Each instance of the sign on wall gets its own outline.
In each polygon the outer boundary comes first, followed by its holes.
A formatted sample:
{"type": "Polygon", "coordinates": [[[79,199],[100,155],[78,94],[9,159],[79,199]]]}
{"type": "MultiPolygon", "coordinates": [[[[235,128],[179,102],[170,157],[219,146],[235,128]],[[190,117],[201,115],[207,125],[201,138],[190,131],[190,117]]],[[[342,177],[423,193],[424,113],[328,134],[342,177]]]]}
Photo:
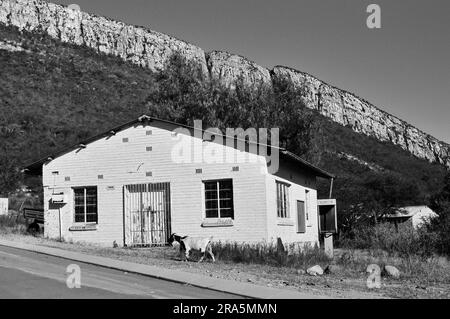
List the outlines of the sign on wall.
{"type": "Polygon", "coordinates": [[[0,215],[7,215],[8,213],[8,198],[0,198],[0,215]]]}

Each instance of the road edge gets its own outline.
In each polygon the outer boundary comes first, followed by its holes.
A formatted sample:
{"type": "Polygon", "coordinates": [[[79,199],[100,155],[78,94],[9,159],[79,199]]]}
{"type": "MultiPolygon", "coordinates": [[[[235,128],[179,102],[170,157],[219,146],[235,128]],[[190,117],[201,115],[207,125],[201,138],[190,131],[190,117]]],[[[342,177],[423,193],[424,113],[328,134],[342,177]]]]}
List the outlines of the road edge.
{"type": "Polygon", "coordinates": [[[110,258],[70,251],[66,251],[62,249],[32,244],[28,244],[0,239],[0,246],[25,250],[66,259],[85,263],[112,269],[133,273],[150,277],[193,286],[197,287],[254,299],[318,299],[329,298],[325,296],[317,296],[309,293],[304,293],[292,290],[286,290],[246,283],[236,281],[210,277],[179,270],[167,269],[155,266],[134,263],[110,258]]]}

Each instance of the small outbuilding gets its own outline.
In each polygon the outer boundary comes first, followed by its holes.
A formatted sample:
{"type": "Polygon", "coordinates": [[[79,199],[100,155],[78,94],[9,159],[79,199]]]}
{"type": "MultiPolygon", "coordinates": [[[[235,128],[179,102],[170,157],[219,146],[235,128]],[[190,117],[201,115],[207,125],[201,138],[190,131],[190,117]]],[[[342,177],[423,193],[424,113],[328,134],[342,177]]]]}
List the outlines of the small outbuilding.
{"type": "Polygon", "coordinates": [[[308,243],[312,245],[319,243],[319,220],[317,200],[317,178],[334,179],[333,175],[311,164],[282,148],[270,147],[270,153],[259,152],[268,145],[250,142],[237,136],[221,135],[201,128],[183,125],[146,116],[137,119],[117,127],[29,165],[26,169],[27,174],[43,175],[45,236],[49,238],[89,242],[110,246],[115,242],[122,246],[149,246],[166,244],[171,232],[175,232],[197,236],[213,236],[215,240],[245,242],[271,241],[280,238],[286,243],[308,243]],[[231,138],[232,144],[224,143],[231,138]]]}
{"type": "Polygon", "coordinates": [[[388,215],[384,217],[385,220],[396,224],[396,225],[401,224],[409,224],[413,229],[417,229],[421,227],[424,223],[430,220],[430,219],[438,217],[437,213],[436,213],[427,206],[409,206],[403,207],[398,209],[395,213],[388,215]]]}

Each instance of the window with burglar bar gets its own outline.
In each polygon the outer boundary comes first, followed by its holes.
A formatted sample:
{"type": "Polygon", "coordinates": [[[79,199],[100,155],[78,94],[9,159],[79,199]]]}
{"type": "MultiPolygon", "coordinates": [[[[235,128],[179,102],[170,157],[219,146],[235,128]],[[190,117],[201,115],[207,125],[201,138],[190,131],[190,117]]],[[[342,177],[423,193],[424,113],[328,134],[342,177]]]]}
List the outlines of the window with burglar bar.
{"type": "Polygon", "coordinates": [[[234,218],[233,199],[233,189],[232,180],[231,179],[227,180],[222,180],[204,181],[205,195],[205,218],[234,218]]]}
{"type": "Polygon", "coordinates": [[[277,195],[277,214],[278,218],[288,218],[290,217],[289,210],[289,185],[285,183],[276,181],[277,195]]]}
{"type": "Polygon", "coordinates": [[[74,190],[75,222],[77,223],[98,223],[97,204],[97,187],[84,187],[82,188],[75,188],[74,190]]]}

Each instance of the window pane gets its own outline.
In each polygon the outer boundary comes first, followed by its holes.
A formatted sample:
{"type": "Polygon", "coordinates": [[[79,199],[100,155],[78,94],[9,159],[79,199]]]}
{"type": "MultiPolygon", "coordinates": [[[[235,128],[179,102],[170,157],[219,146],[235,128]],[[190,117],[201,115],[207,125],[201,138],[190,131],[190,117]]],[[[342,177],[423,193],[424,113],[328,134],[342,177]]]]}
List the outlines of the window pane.
{"type": "Polygon", "coordinates": [[[87,214],[86,217],[86,222],[89,223],[97,222],[97,213],[93,213],[95,214],[87,214]]]}
{"type": "Polygon", "coordinates": [[[97,206],[95,205],[87,205],[86,208],[86,213],[89,214],[93,214],[95,213],[96,215],[97,211],[97,206]]]}
{"type": "Polygon", "coordinates": [[[74,190],[75,198],[75,205],[78,206],[83,206],[84,204],[84,189],[76,189],[74,190]]]}
{"type": "Polygon", "coordinates": [[[220,193],[220,199],[231,199],[232,197],[232,190],[222,190],[221,188],[220,193]]]}
{"type": "Polygon", "coordinates": [[[88,188],[80,188],[74,189],[75,201],[74,205],[75,215],[75,222],[81,222],[79,223],[88,222],[97,222],[97,187],[90,187],[88,188]]]}
{"type": "Polygon", "coordinates": [[[211,191],[207,190],[206,192],[205,190],[205,199],[210,200],[208,199],[213,199],[217,200],[217,191],[211,191]]]}
{"type": "Polygon", "coordinates": [[[215,190],[216,192],[217,188],[217,182],[213,181],[215,182],[207,182],[203,183],[205,184],[205,190],[215,190]]]}
{"type": "Polygon", "coordinates": [[[285,184],[278,182],[276,182],[277,194],[277,216],[280,218],[288,218],[289,216],[289,186],[285,184]]]}
{"type": "Polygon", "coordinates": [[[85,222],[84,219],[84,206],[76,206],[75,209],[75,222],[85,222]]]}
{"type": "Polygon", "coordinates": [[[231,190],[232,188],[232,181],[230,180],[222,180],[224,181],[219,181],[219,186],[221,190],[225,190],[226,189],[231,190]]]}
{"type": "Polygon", "coordinates": [[[205,211],[206,218],[227,218],[229,217],[233,218],[233,197],[232,180],[221,180],[219,181],[210,181],[204,182],[205,188],[205,205],[206,213],[205,211]]]}
{"type": "Polygon", "coordinates": [[[87,196],[95,196],[96,198],[97,194],[97,189],[93,187],[91,188],[86,188],[86,192],[87,196]]]}
{"type": "Polygon", "coordinates": [[[221,180],[223,181],[219,181],[219,189],[220,213],[220,217],[223,218],[232,218],[234,217],[233,206],[233,195],[232,180],[221,180]]]}
{"type": "Polygon", "coordinates": [[[222,218],[231,218],[235,217],[233,215],[233,210],[231,209],[221,209],[220,216],[222,218]]]}
{"type": "Polygon", "coordinates": [[[218,211],[217,209],[214,209],[210,210],[206,210],[206,218],[218,218],[218,211]]]}
{"type": "Polygon", "coordinates": [[[89,195],[87,196],[86,197],[86,205],[96,205],[97,201],[97,197],[95,196],[89,195]]]}
{"type": "Polygon", "coordinates": [[[218,201],[216,200],[209,200],[205,201],[205,208],[208,209],[217,209],[218,207],[218,201]]]}
{"type": "Polygon", "coordinates": [[[220,202],[220,206],[221,210],[224,209],[228,209],[226,208],[231,209],[232,207],[232,200],[230,199],[222,200],[221,198],[220,202]]]}

